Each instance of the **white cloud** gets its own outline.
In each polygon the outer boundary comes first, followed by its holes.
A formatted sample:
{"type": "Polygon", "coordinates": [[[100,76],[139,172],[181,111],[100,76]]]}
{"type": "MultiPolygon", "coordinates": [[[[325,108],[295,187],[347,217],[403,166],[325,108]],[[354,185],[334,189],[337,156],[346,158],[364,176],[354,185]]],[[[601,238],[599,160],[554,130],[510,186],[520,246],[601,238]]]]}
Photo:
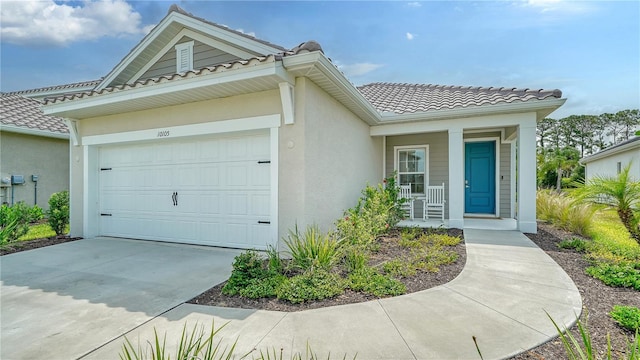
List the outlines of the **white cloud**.
{"type": "Polygon", "coordinates": [[[406,38],[409,40],[413,40],[416,35],[408,32],[406,34],[406,38]]]}
{"type": "Polygon", "coordinates": [[[553,0],[526,0],[523,4],[527,7],[535,9],[542,13],[557,13],[572,14],[587,13],[593,10],[593,7],[591,3],[581,1],[553,0]]]}
{"type": "Polygon", "coordinates": [[[337,67],[347,76],[354,76],[352,77],[363,75],[373,71],[379,68],[384,66],[383,64],[365,63],[343,64],[336,62],[337,67]]]}
{"type": "Polygon", "coordinates": [[[407,6],[412,7],[420,7],[423,5],[419,2],[415,1],[416,2],[411,2],[407,3],[407,6]]]}
{"type": "Polygon", "coordinates": [[[115,37],[126,35],[144,34],[152,28],[149,26],[141,27],[141,15],[137,12],[124,0],[113,0],[85,1],[77,5],[58,4],[51,0],[46,1],[17,1],[3,2],[0,11],[0,34],[3,42],[24,45],[41,45],[64,46],[76,41],[93,40],[106,36],[115,37]]]}

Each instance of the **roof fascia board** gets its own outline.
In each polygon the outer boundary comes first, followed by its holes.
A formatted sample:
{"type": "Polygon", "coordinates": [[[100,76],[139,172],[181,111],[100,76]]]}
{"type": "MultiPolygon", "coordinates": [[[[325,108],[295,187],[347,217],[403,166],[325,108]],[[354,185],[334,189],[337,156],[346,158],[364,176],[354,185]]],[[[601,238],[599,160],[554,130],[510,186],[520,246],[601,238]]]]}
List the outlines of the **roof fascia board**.
{"type": "MultiPolygon", "coordinates": [[[[120,102],[145,98],[202,87],[216,85],[236,81],[246,80],[252,78],[279,75],[274,62],[252,66],[253,67],[228,71],[217,74],[210,74],[210,76],[197,76],[177,81],[173,81],[124,90],[115,91],[110,93],[88,98],[73,100],[68,103],[64,102],[57,104],[46,105],[41,108],[46,115],[60,114],[88,108],[98,106],[108,105],[120,102]]],[[[283,80],[290,81],[288,78],[283,80]]]]}
{"type": "Polygon", "coordinates": [[[632,150],[636,147],[640,148],[640,141],[636,140],[620,146],[610,149],[605,149],[595,154],[593,154],[584,158],[579,161],[582,164],[586,164],[590,162],[604,158],[613,155],[630,150],[632,150]]]}
{"type": "Polygon", "coordinates": [[[255,56],[250,53],[226,44],[186,28],[184,28],[168,43],[140,70],[126,83],[131,84],[138,80],[163,56],[174,47],[181,38],[185,36],[219,49],[226,52],[243,59],[247,59],[255,56]]]}
{"type": "Polygon", "coordinates": [[[353,100],[362,111],[366,114],[368,118],[363,120],[370,125],[375,125],[379,123],[380,119],[380,115],[370,102],[364,98],[364,96],[348,80],[325,55],[318,51],[284,57],[282,62],[287,70],[306,72],[308,74],[315,68],[336,85],[338,89],[344,93],[353,100]]]}
{"type": "Polygon", "coordinates": [[[140,55],[145,48],[151,43],[168,27],[170,23],[174,21],[176,13],[172,12],[163,19],[156,27],[152,29],[150,33],[146,35],[136,47],[124,58],[120,62],[96,87],[95,90],[99,91],[107,87],[136,57],[140,55]]]}
{"type": "Polygon", "coordinates": [[[82,87],[77,87],[64,89],[52,90],[41,91],[39,92],[35,91],[30,93],[17,93],[18,95],[29,98],[36,99],[42,98],[59,96],[71,93],[76,93],[90,91],[95,87],[93,86],[84,86],[82,87]]]}
{"type": "Polygon", "coordinates": [[[405,122],[438,120],[445,119],[471,117],[498,114],[513,113],[530,112],[548,109],[553,109],[552,111],[560,107],[567,99],[551,99],[549,100],[543,100],[527,102],[522,102],[503,104],[487,105],[475,107],[451,109],[401,114],[394,114],[390,115],[386,114],[382,114],[382,124],[399,123],[405,122]]]}
{"type": "Polygon", "coordinates": [[[69,139],[69,134],[52,132],[44,130],[28,128],[21,127],[3,124],[0,128],[1,131],[3,131],[28,135],[45,137],[63,139],[69,139]]]}
{"type": "Polygon", "coordinates": [[[437,132],[450,130],[453,126],[464,130],[473,129],[496,128],[514,126],[525,126],[528,124],[535,124],[536,119],[535,112],[531,111],[526,113],[496,114],[487,114],[470,117],[456,118],[454,123],[451,119],[434,119],[430,121],[419,121],[388,123],[370,127],[370,136],[382,136],[401,135],[425,132],[437,132]]]}

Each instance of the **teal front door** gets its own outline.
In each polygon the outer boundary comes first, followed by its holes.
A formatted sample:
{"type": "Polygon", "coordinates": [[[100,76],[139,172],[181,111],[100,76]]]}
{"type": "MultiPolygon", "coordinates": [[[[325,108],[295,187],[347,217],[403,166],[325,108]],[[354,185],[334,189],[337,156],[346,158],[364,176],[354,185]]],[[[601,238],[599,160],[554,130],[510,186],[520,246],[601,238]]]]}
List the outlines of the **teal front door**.
{"type": "Polygon", "coordinates": [[[495,176],[495,153],[496,141],[484,141],[482,142],[465,142],[465,213],[472,214],[495,214],[496,181],[495,176]]]}

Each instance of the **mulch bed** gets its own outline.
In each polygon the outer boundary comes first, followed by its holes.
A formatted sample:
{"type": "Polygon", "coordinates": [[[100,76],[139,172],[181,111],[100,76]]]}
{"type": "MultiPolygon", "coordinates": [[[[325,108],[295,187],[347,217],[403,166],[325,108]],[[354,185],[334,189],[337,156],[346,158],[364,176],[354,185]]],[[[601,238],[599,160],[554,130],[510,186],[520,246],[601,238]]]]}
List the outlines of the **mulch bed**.
{"type": "MultiPolygon", "coordinates": [[[[583,307],[582,322],[587,324],[592,337],[593,346],[599,354],[598,358],[604,358],[607,347],[606,335],[610,335],[614,358],[622,358],[629,342],[633,336],[632,332],[620,328],[608,315],[614,305],[627,305],[640,307],[640,292],[630,289],[609,287],[600,281],[586,275],[584,271],[589,265],[582,254],[571,250],[560,249],[557,245],[561,240],[573,238],[574,234],[562,231],[541,222],[538,226],[538,234],[526,235],[556,261],[573,280],[582,295],[583,307]]],[[[210,289],[189,302],[196,304],[284,311],[296,311],[373,300],[375,297],[349,291],[338,297],[332,299],[295,305],[274,299],[253,300],[222,295],[220,290],[224,283],[210,289]]],[[[454,248],[460,257],[454,264],[443,266],[438,273],[421,272],[414,277],[403,280],[409,293],[426,289],[446,283],[452,280],[461,272],[466,260],[466,252],[463,242],[454,248]]],[[[561,341],[556,338],[538,347],[511,358],[517,360],[562,359],[567,357],[561,341]]],[[[13,244],[0,249],[0,256],[51,245],[77,240],[82,238],[54,237],[13,244]]],[[[381,248],[375,259],[380,262],[397,256],[399,250],[393,247],[391,239],[398,234],[393,232],[381,239],[381,248]]],[[[450,229],[448,234],[462,236],[461,230],[450,229]]],[[[571,330],[576,338],[580,338],[575,325],[571,330]]]]}
{"type": "MultiPolygon", "coordinates": [[[[610,335],[614,359],[622,357],[627,348],[626,342],[631,340],[634,334],[618,326],[608,315],[614,305],[623,305],[640,307],[640,292],[630,289],[610,287],[598,280],[587,275],[584,270],[590,265],[584,258],[583,254],[570,250],[561,249],[557,245],[561,240],[575,238],[574,234],[562,231],[548,225],[539,223],[538,228],[538,234],[527,234],[527,236],[556,261],[572,279],[581,293],[583,304],[583,313],[580,319],[582,323],[587,325],[592,338],[593,347],[599,354],[598,358],[604,358],[607,350],[607,344],[606,335],[610,335]]],[[[532,359],[560,359],[567,358],[565,350],[560,340],[556,338],[538,347],[512,358],[517,360],[532,359]]],[[[576,339],[581,339],[575,325],[571,330],[576,339]]]]}
{"type": "MultiPolygon", "coordinates": [[[[204,305],[240,308],[257,309],[291,312],[375,300],[375,296],[347,290],[342,294],[334,298],[317,301],[306,302],[301,304],[295,304],[277,299],[250,299],[237,296],[222,295],[221,290],[225,283],[222,283],[208,290],[202,294],[189,301],[189,303],[204,305]]],[[[400,279],[405,285],[407,289],[407,294],[444,284],[454,279],[462,270],[466,261],[466,253],[464,241],[457,245],[449,248],[458,254],[458,260],[454,263],[440,267],[439,271],[434,273],[430,272],[420,271],[415,276],[400,279]]],[[[372,256],[371,265],[375,265],[396,258],[407,251],[396,244],[400,234],[399,230],[395,229],[388,234],[377,239],[380,245],[379,250],[372,256]]],[[[458,229],[448,229],[448,235],[462,237],[462,231],[458,229]]]]}
{"type": "Polygon", "coordinates": [[[39,248],[63,243],[83,239],[81,237],[58,236],[60,237],[54,237],[32,240],[28,241],[16,242],[8,244],[0,249],[0,256],[39,248]]]}

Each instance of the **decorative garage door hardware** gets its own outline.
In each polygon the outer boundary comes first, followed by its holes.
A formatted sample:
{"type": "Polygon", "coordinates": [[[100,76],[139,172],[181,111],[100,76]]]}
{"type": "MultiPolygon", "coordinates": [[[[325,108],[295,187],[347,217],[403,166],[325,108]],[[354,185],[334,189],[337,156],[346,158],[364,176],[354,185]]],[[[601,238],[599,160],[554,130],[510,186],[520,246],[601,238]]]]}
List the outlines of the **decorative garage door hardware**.
{"type": "Polygon", "coordinates": [[[110,167],[108,168],[102,168],[99,170],[104,171],[108,171],[113,169],[110,167]]]}
{"type": "Polygon", "coordinates": [[[269,164],[272,162],[268,160],[261,160],[263,161],[258,161],[258,164],[269,164]]]}
{"type": "Polygon", "coordinates": [[[272,222],[268,221],[258,221],[258,224],[269,224],[272,222]]]}
{"type": "Polygon", "coordinates": [[[102,213],[99,215],[104,216],[112,216],[112,214],[108,213],[102,213]]]}
{"type": "Polygon", "coordinates": [[[178,192],[173,192],[172,196],[173,206],[177,206],[178,204],[178,192]]]}

